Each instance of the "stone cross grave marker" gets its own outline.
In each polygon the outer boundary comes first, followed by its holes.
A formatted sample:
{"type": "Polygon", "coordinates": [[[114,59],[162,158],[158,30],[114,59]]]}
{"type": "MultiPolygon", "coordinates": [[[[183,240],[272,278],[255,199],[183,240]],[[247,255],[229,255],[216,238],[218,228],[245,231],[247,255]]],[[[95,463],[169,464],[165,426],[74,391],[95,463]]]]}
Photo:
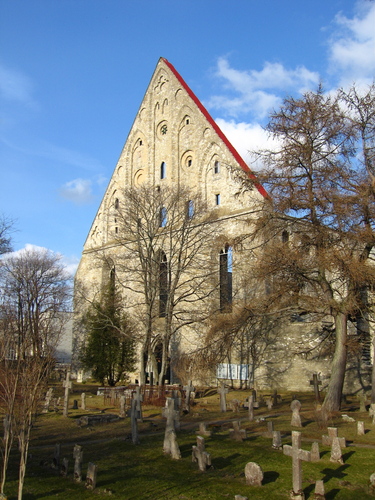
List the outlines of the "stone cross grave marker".
{"type": "Polygon", "coordinates": [[[190,402],[191,394],[195,389],[193,385],[191,380],[189,380],[188,384],[185,386],[183,388],[185,392],[185,409],[188,413],[190,410],[190,402]]]}
{"type": "Polygon", "coordinates": [[[254,402],[253,395],[250,395],[248,399],[248,417],[249,421],[253,421],[254,419],[254,402]]]}
{"type": "Polygon", "coordinates": [[[228,392],[228,388],[226,388],[224,383],[222,382],[220,387],[218,390],[218,392],[220,396],[220,410],[221,412],[225,412],[227,411],[226,404],[226,395],[228,392]]]}
{"type": "Polygon", "coordinates": [[[175,409],[175,400],[172,398],[167,397],[169,398],[166,398],[166,404],[162,412],[162,416],[167,419],[166,424],[166,431],[172,430],[175,431],[176,429],[176,423],[179,422],[179,411],[175,409]]]}
{"type": "Polygon", "coordinates": [[[135,399],[136,403],[136,417],[138,422],[143,422],[142,408],[143,396],[141,393],[141,389],[140,386],[137,386],[135,392],[134,394],[133,392],[133,399],[135,399]]]}
{"type": "Polygon", "coordinates": [[[331,452],[330,461],[333,462],[337,463],[344,464],[342,456],[342,452],[340,442],[340,438],[336,437],[335,436],[332,440],[331,452]]]}
{"type": "Polygon", "coordinates": [[[83,393],[81,393],[81,408],[82,410],[86,410],[86,395],[83,391],[83,393]]]}
{"type": "Polygon", "coordinates": [[[63,416],[67,417],[68,415],[69,395],[70,390],[72,387],[72,383],[70,379],[70,370],[67,370],[65,382],[64,380],[63,385],[64,389],[65,387],[64,399],[64,403],[63,416]]]}
{"type": "Polygon", "coordinates": [[[174,424],[175,428],[175,430],[179,430],[180,428],[180,410],[182,405],[182,401],[178,391],[173,389],[172,394],[172,398],[174,402],[175,418],[174,424]]]}
{"type": "Polygon", "coordinates": [[[261,486],[262,484],[263,479],[264,475],[262,470],[261,468],[257,463],[253,462],[250,462],[246,464],[245,469],[246,485],[256,486],[261,486]]]}
{"type": "Polygon", "coordinates": [[[229,434],[230,438],[236,441],[242,442],[247,436],[246,431],[245,429],[241,429],[241,422],[239,421],[233,421],[233,429],[229,429],[229,434]]]}
{"type": "Polygon", "coordinates": [[[199,430],[196,432],[200,435],[205,436],[211,436],[212,434],[212,432],[208,430],[207,431],[207,426],[206,422],[200,422],[199,425],[199,430]]]}
{"type": "Polygon", "coordinates": [[[172,398],[166,398],[166,405],[163,411],[163,417],[166,418],[166,424],[163,448],[164,453],[171,454],[172,458],[177,459],[181,458],[180,450],[177,443],[175,431],[176,420],[178,419],[179,415],[179,411],[175,409],[175,400],[172,398]]]}
{"type": "Polygon", "coordinates": [[[82,481],[82,469],[83,453],[82,446],[76,444],[74,447],[73,451],[74,465],[74,472],[73,476],[74,482],[78,482],[77,483],[82,481]]]}
{"type": "Polygon", "coordinates": [[[270,410],[273,408],[273,400],[270,396],[266,401],[267,409],[270,410]]]}
{"type": "MultiPolygon", "coordinates": [[[[337,428],[332,427],[328,427],[328,435],[322,435],[322,445],[325,446],[331,446],[334,438],[338,437],[338,432],[337,428]]],[[[346,440],[344,437],[340,437],[339,440],[341,448],[346,447],[346,440]]]]}
{"type": "Polygon", "coordinates": [[[279,431],[273,431],[272,436],[273,441],[272,442],[272,448],[275,449],[279,450],[282,449],[282,445],[281,432],[279,431]]]}
{"type": "Polygon", "coordinates": [[[288,445],[283,445],[283,453],[288,456],[292,457],[293,485],[293,495],[295,500],[304,500],[305,498],[304,493],[302,489],[302,461],[311,461],[311,452],[301,449],[301,432],[296,431],[292,431],[292,446],[288,445]]]}
{"type": "Polygon", "coordinates": [[[290,407],[292,411],[292,413],[291,426],[296,427],[302,427],[302,425],[300,415],[301,403],[297,400],[293,400],[290,407]]]}
{"type": "Polygon", "coordinates": [[[319,403],[321,402],[321,398],[319,389],[319,385],[323,384],[322,383],[321,380],[318,379],[318,374],[314,373],[313,376],[312,380],[310,380],[310,385],[313,385],[315,397],[315,401],[319,403]]]}
{"type": "Polygon", "coordinates": [[[367,400],[365,391],[361,391],[361,392],[358,397],[360,402],[360,407],[359,411],[362,412],[366,412],[366,404],[367,400]]]}
{"type": "Polygon", "coordinates": [[[121,418],[125,418],[126,414],[126,397],[125,395],[121,395],[120,398],[120,408],[119,415],[121,418]]]}
{"type": "Polygon", "coordinates": [[[131,427],[132,441],[134,445],[139,444],[138,427],[138,423],[137,425],[138,420],[137,417],[138,413],[137,406],[137,401],[136,399],[132,399],[131,404],[131,410],[130,414],[131,422],[131,427]]]}
{"type": "Polygon", "coordinates": [[[203,437],[197,435],[197,445],[192,447],[192,462],[198,463],[199,470],[203,472],[206,471],[207,467],[211,465],[211,455],[205,451],[205,442],[203,437]]]}
{"type": "Polygon", "coordinates": [[[98,467],[94,463],[90,462],[89,461],[88,466],[85,487],[90,490],[94,490],[96,486],[97,475],[97,471],[98,467]]]}
{"type": "Polygon", "coordinates": [[[178,460],[181,459],[181,455],[179,447],[177,442],[175,430],[170,430],[165,432],[164,442],[163,445],[163,449],[164,453],[171,455],[172,459],[178,460]]]}

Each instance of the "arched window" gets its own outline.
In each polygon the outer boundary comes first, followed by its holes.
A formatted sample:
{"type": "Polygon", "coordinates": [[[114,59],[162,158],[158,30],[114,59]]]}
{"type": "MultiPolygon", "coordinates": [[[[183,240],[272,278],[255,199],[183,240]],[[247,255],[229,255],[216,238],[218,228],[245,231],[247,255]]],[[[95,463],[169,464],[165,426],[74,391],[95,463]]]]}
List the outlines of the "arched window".
{"type": "Polygon", "coordinates": [[[169,292],[168,264],[168,261],[165,253],[160,251],[159,275],[159,317],[166,317],[166,310],[169,292]]]}
{"type": "Polygon", "coordinates": [[[117,197],[114,202],[114,207],[117,211],[119,208],[119,200],[117,197]]]}
{"type": "Polygon", "coordinates": [[[160,170],[160,179],[165,179],[166,177],[166,164],[164,161],[161,163],[160,170]]]}
{"type": "Polygon", "coordinates": [[[214,166],[214,173],[217,174],[220,172],[220,165],[219,161],[215,161],[214,166]]]}
{"type": "Polygon", "coordinates": [[[219,272],[220,300],[220,312],[232,312],[232,281],[233,259],[233,250],[231,246],[227,245],[221,251],[219,257],[219,272]]]}
{"type": "Polygon", "coordinates": [[[187,218],[192,219],[194,215],[194,202],[193,200],[189,200],[186,205],[186,214],[187,218]]]}
{"type": "Polygon", "coordinates": [[[167,224],[167,210],[165,207],[161,207],[160,212],[160,221],[159,223],[160,227],[165,227],[167,224]]]}

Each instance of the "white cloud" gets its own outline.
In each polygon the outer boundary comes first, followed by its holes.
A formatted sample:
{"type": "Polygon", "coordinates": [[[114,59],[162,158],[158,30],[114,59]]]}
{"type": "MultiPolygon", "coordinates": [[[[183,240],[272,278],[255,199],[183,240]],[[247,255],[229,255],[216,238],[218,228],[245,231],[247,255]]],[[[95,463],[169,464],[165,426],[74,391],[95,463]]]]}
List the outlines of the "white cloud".
{"type": "Polygon", "coordinates": [[[71,201],[76,204],[84,204],[89,203],[93,200],[92,185],[92,181],[88,179],[77,178],[64,184],[60,191],[61,196],[71,201]]]}
{"type": "Polygon", "coordinates": [[[222,57],[218,59],[216,76],[224,80],[226,89],[237,94],[233,97],[225,95],[213,96],[206,105],[211,108],[222,109],[232,116],[237,116],[241,113],[247,112],[252,114],[256,118],[260,120],[264,119],[271,109],[279,106],[281,102],[278,92],[282,91],[283,93],[287,90],[293,90],[301,93],[312,88],[316,88],[319,81],[319,75],[302,66],[289,70],[279,63],[275,63],[265,62],[262,70],[258,71],[254,70],[242,71],[232,68],[226,58],[222,57]]]}
{"type": "Polygon", "coordinates": [[[340,13],[335,19],[336,31],[330,40],[329,53],[330,64],[329,69],[331,73],[338,75],[339,79],[339,84],[344,86],[350,85],[354,82],[358,84],[369,83],[373,81],[375,73],[375,2],[361,1],[357,3],[357,13],[351,20],[340,13]]]}
{"type": "Polygon", "coordinates": [[[20,72],[6,67],[0,64],[0,94],[4,100],[17,101],[29,105],[35,105],[35,102],[32,96],[33,86],[31,79],[27,76],[20,72]]]}

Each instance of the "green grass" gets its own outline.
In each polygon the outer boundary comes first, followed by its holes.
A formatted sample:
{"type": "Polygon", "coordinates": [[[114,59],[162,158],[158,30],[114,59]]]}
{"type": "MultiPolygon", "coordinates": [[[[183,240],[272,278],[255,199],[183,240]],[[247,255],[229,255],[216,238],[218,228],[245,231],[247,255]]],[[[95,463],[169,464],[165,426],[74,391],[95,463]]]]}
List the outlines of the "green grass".
{"type": "MultiPolygon", "coordinates": [[[[144,423],[139,424],[140,444],[135,446],[128,438],[130,431],[130,419],[94,427],[90,429],[78,427],[75,422],[76,418],[86,412],[79,410],[71,411],[68,419],[54,413],[40,416],[33,430],[30,450],[31,456],[28,466],[24,491],[24,500],[50,499],[79,500],[106,498],[133,500],[190,500],[203,499],[208,500],[233,499],[237,493],[249,498],[273,500],[288,498],[292,485],[292,459],[271,448],[271,440],[261,435],[266,429],[266,422],[247,422],[247,411],[220,413],[218,395],[213,395],[198,401],[190,415],[181,417],[181,430],[176,433],[182,456],[181,460],[173,460],[162,453],[164,423],[160,408],[144,407],[144,423]],[[215,422],[213,435],[206,438],[206,449],[212,456],[212,467],[204,473],[199,471],[197,465],[191,461],[191,450],[196,441],[196,431],[199,421],[215,422]],[[93,491],[86,491],[83,484],[75,484],[72,479],[73,465],[72,451],[75,443],[82,444],[84,452],[83,473],[85,477],[88,461],[98,464],[97,488],[93,491]],[[61,456],[69,459],[69,474],[67,478],[60,477],[56,471],[39,463],[51,460],[56,442],[61,444],[61,456]],[[250,487],[245,484],[244,468],[248,461],[258,462],[265,474],[262,487],[250,487]],[[248,433],[247,439],[239,444],[229,439],[228,430],[231,426],[229,419],[240,418],[248,433]]],[[[366,414],[360,414],[354,400],[343,411],[359,420],[364,420],[368,431],[365,436],[356,437],[356,424],[342,422],[340,415],[334,416],[327,424],[339,427],[339,436],[344,436],[355,444],[373,445],[373,447],[350,446],[344,449],[344,465],[330,463],[330,448],[320,446],[321,460],[317,463],[303,463],[304,490],[306,499],[314,498],[314,482],[319,479],[324,479],[327,500],[368,499],[374,498],[368,490],[369,475],[375,471],[375,428],[366,414]]],[[[311,442],[327,432],[316,421],[311,394],[306,395],[300,394],[299,398],[302,403],[302,448],[311,449],[311,442]]],[[[264,407],[256,411],[255,416],[270,416],[274,422],[274,429],[283,431],[283,444],[290,444],[290,395],[285,395],[285,401],[270,411],[264,407]]],[[[12,459],[6,491],[10,500],[16,498],[17,480],[16,450],[12,459]]],[[[109,404],[104,407],[102,397],[94,396],[86,401],[89,407],[112,413],[118,412],[118,408],[109,404]]],[[[233,390],[228,397],[244,400],[248,393],[233,390]]],[[[83,386],[78,390],[88,392],[88,386],[83,386]]],[[[79,398],[73,395],[71,400],[79,398]]]]}

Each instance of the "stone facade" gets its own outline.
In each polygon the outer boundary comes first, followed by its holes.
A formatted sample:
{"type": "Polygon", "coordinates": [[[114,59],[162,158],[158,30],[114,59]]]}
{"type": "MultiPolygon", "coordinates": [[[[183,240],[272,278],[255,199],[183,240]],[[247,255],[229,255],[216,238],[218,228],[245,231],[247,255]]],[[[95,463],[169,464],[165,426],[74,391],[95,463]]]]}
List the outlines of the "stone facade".
{"type": "MultiPolygon", "coordinates": [[[[109,271],[99,257],[104,254],[109,255],[118,271],[117,263],[123,258],[124,249],[119,243],[120,224],[116,217],[116,207],[127,203],[123,193],[125,188],[148,185],[160,190],[169,187],[173,189],[186,186],[201,197],[211,213],[211,223],[215,228],[202,250],[212,267],[212,275],[203,286],[212,287],[214,291],[198,304],[194,303],[190,308],[204,308],[211,311],[220,311],[220,286],[219,282],[220,254],[226,248],[231,248],[231,302],[241,304],[248,299],[251,268],[256,263],[256,252],[252,245],[241,236],[248,233],[255,214],[267,197],[265,190],[259,185],[246,164],[172,65],[162,57],[158,63],[116,166],[112,177],[86,240],[76,276],[76,286],[84,287],[92,300],[97,297],[109,271]],[[246,175],[253,180],[253,188],[242,193],[237,174],[246,175]]],[[[294,353],[290,346],[299,344],[304,334],[304,325],[292,323],[284,326],[282,333],[275,342],[267,364],[257,367],[255,377],[258,387],[283,387],[291,390],[310,389],[309,381],[313,372],[326,373],[329,356],[309,360],[294,353]],[[272,366],[279,365],[280,369],[271,376],[268,368],[272,366]]],[[[174,354],[194,352],[199,346],[205,332],[206,325],[203,320],[198,324],[178,329],[171,340],[168,354],[172,367],[170,382],[181,382],[173,369],[174,354]]],[[[127,295],[126,307],[130,314],[141,307],[136,293],[130,291],[127,295]]],[[[154,323],[154,343],[162,326],[163,319],[156,319],[154,323]]],[[[248,359],[240,358],[233,354],[232,364],[248,363],[248,359]]],[[[76,327],[75,334],[75,347],[82,339],[76,327]]],[[[205,382],[216,379],[211,377],[216,371],[215,366],[205,382]]],[[[203,381],[194,378],[194,374],[188,374],[194,383],[203,381]]],[[[82,311],[81,306],[76,306],[77,317],[82,311]]]]}

